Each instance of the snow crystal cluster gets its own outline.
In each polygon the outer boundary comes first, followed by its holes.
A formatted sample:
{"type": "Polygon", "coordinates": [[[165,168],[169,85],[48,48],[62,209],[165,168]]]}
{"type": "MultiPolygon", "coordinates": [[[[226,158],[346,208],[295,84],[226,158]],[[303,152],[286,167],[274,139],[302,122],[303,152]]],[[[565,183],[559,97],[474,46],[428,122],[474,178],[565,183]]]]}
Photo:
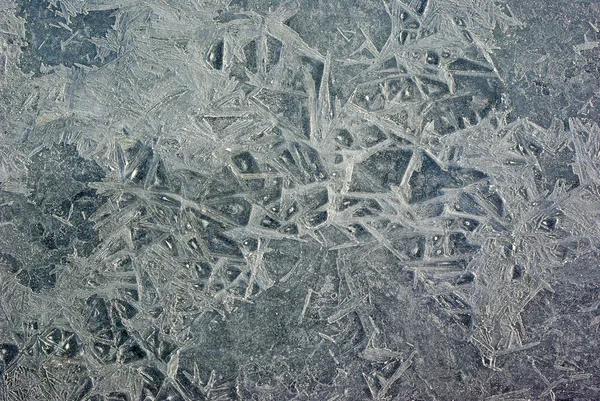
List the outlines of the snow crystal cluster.
{"type": "Polygon", "coordinates": [[[516,0],[177,0],[2,0],[0,12],[0,400],[128,401],[265,400],[559,400],[600,398],[600,269],[600,98],[600,6],[591,2],[531,1],[528,5],[516,0]],[[556,21],[536,20],[530,8],[556,10],[556,21]],[[559,30],[574,21],[581,22],[567,33],[559,30]]]}

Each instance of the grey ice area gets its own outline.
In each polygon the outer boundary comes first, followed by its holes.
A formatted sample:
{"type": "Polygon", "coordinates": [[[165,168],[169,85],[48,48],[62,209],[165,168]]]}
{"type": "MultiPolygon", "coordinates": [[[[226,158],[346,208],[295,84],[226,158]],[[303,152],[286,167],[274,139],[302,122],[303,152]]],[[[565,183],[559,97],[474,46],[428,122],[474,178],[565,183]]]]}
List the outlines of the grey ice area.
{"type": "Polygon", "coordinates": [[[428,401],[600,400],[600,1],[589,0],[0,0],[0,401],[428,401]]]}

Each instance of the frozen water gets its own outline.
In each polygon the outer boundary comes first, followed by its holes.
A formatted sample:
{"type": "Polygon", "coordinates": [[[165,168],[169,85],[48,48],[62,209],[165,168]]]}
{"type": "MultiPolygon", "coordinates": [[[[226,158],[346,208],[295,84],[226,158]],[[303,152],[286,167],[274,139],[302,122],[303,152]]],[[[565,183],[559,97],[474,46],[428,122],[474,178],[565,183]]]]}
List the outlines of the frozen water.
{"type": "Polygon", "coordinates": [[[116,1],[110,0],[4,0],[0,14],[0,400],[140,401],[177,400],[435,400],[600,399],[599,309],[600,207],[600,120],[598,115],[600,6],[594,1],[450,0],[284,0],[116,1]]]}

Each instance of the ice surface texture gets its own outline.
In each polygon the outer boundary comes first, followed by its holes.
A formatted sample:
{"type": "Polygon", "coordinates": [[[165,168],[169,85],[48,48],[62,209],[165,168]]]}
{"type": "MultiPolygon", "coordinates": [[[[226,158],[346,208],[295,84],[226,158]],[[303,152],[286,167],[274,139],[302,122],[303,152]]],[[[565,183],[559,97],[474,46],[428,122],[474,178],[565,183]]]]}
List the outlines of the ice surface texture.
{"type": "Polygon", "coordinates": [[[600,269],[600,132],[597,105],[600,94],[600,6],[594,1],[440,0],[241,0],[124,1],[108,0],[3,0],[0,15],[0,401],[43,400],[95,401],[238,400],[558,400],[600,398],[600,269]]]}

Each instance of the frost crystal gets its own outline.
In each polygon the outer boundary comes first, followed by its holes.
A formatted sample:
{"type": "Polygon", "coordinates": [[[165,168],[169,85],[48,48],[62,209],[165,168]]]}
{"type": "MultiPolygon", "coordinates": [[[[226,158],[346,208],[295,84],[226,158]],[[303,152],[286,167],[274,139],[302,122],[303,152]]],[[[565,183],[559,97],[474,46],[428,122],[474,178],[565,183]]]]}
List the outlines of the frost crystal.
{"type": "Polygon", "coordinates": [[[599,399],[600,354],[597,350],[600,238],[600,117],[598,113],[600,8],[595,2],[488,0],[273,1],[269,0],[129,1],[101,0],[3,0],[0,12],[0,385],[0,400],[141,401],[178,400],[228,400],[599,399]]]}

